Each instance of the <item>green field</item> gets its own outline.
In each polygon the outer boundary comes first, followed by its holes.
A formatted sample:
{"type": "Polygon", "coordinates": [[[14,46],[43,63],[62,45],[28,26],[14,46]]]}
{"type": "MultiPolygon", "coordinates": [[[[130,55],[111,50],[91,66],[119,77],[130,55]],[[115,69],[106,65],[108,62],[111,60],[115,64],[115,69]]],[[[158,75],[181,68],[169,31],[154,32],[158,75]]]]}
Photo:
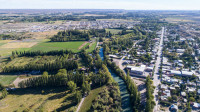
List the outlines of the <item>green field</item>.
{"type": "Polygon", "coordinates": [[[85,49],[89,44],[90,46],[90,43],[87,43],[86,45],[81,48],[81,49],[85,49]]]}
{"type": "Polygon", "coordinates": [[[6,86],[7,85],[11,84],[17,77],[18,76],[12,75],[0,75],[0,83],[6,86]]]}
{"type": "Polygon", "coordinates": [[[11,55],[12,51],[26,51],[32,49],[30,48],[14,48],[16,49],[8,48],[1,48],[0,51],[0,55],[2,56],[6,56],[11,55]]]}
{"type": "Polygon", "coordinates": [[[80,51],[78,50],[79,46],[80,46],[85,42],[83,41],[77,41],[73,42],[48,42],[40,43],[36,45],[31,48],[31,51],[42,50],[40,51],[45,51],[58,50],[67,49],[71,50],[75,52],[76,52],[80,51]]]}
{"type": "Polygon", "coordinates": [[[22,89],[18,89],[12,92],[10,92],[8,96],[0,101],[0,111],[5,112],[15,112],[13,111],[20,112],[36,112],[34,111],[41,112],[51,112],[56,110],[57,112],[64,111],[71,111],[69,112],[76,110],[76,104],[73,97],[74,95],[70,91],[65,88],[67,87],[57,87],[55,88],[46,88],[22,89]],[[43,91],[44,93],[41,92],[43,91]]]}
{"type": "Polygon", "coordinates": [[[117,29],[106,29],[106,32],[110,32],[109,31],[113,34],[117,34],[123,30],[117,29]]]}
{"type": "Polygon", "coordinates": [[[184,22],[195,22],[191,19],[193,18],[187,17],[169,17],[165,18],[165,20],[171,23],[175,23],[184,22]]]}
{"type": "Polygon", "coordinates": [[[6,44],[4,43],[0,43],[0,46],[6,44]]]}
{"type": "MultiPolygon", "coordinates": [[[[38,50],[45,51],[60,50],[64,49],[62,50],[66,50],[65,49],[71,50],[76,53],[77,52],[78,52],[82,49],[83,49],[87,46],[91,44],[89,43],[85,45],[80,49],[78,48],[86,41],[81,41],[65,42],[47,42],[47,40],[44,41],[39,43],[35,45],[30,48],[1,48],[0,51],[0,55],[2,56],[6,56],[11,55],[12,51],[34,51],[38,50]]],[[[90,52],[94,50],[96,45],[96,43],[94,44],[88,49],[87,48],[87,52],[90,52]]],[[[7,42],[4,41],[0,41],[0,46],[7,43],[7,42]]]]}
{"type": "Polygon", "coordinates": [[[13,59],[13,60],[6,63],[6,66],[26,66],[28,64],[32,63],[43,64],[49,62],[54,62],[56,58],[53,56],[37,56],[33,57],[18,57],[13,59]]]}
{"type": "Polygon", "coordinates": [[[85,51],[87,52],[92,52],[96,47],[97,42],[96,42],[92,44],[92,46],[88,47],[90,48],[85,51]]]}
{"type": "Polygon", "coordinates": [[[81,107],[79,112],[87,112],[90,108],[92,104],[92,102],[98,95],[103,89],[104,88],[106,87],[104,86],[102,86],[102,87],[91,90],[90,93],[85,99],[81,107]]]}

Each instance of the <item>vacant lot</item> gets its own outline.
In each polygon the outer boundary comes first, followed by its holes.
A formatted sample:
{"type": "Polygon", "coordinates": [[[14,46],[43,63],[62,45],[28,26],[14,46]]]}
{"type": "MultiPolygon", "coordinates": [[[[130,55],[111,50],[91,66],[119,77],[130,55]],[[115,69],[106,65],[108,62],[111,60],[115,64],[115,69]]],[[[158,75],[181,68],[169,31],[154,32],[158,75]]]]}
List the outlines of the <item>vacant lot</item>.
{"type": "Polygon", "coordinates": [[[79,46],[80,46],[86,41],[75,41],[73,42],[46,42],[38,44],[34,46],[33,46],[31,50],[33,51],[38,50],[45,51],[58,50],[67,49],[71,50],[75,52],[76,52],[80,51],[78,50],[79,46]]]}
{"type": "Polygon", "coordinates": [[[14,42],[12,43],[8,43],[1,46],[0,48],[29,48],[37,44],[37,42],[14,42]]]}
{"type": "Polygon", "coordinates": [[[10,84],[18,77],[15,75],[0,75],[0,83],[4,85],[5,86],[10,84]]]}
{"type": "Polygon", "coordinates": [[[186,22],[194,22],[188,18],[184,17],[169,17],[165,19],[167,22],[173,23],[186,22]]]}
{"type": "Polygon", "coordinates": [[[0,40],[0,43],[5,43],[3,44],[14,41],[12,40],[0,40]]]}
{"type": "Polygon", "coordinates": [[[30,48],[31,47],[36,44],[38,43],[36,42],[20,42],[17,40],[0,40],[0,55],[3,56],[11,55],[12,51],[17,51],[15,50],[20,51],[29,50],[30,48]]]}
{"type": "Polygon", "coordinates": [[[91,14],[85,14],[83,15],[79,15],[82,16],[105,16],[107,15],[103,15],[91,14]]]}
{"type": "Polygon", "coordinates": [[[2,56],[6,56],[11,55],[12,51],[26,51],[30,49],[31,48],[0,48],[0,55],[2,56]]]}
{"type": "Polygon", "coordinates": [[[73,102],[73,97],[74,95],[64,87],[58,87],[54,88],[45,88],[23,89],[18,89],[9,93],[9,95],[4,99],[0,101],[0,111],[5,112],[11,112],[16,111],[21,112],[26,110],[27,112],[31,112],[39,110],[51,112],[56,110],[57,111],[74,110],[76,109],[76,105],[74,101],[73,102]]]}
{"type": "Polygon", "coordinates": [[[36,39],[44,39],[52,37],[52,36],[57,34],[59,32],[55,30],[51,31],[43,32],[35,32],[27,33],[24,35],[29,36],[36,39]]]}

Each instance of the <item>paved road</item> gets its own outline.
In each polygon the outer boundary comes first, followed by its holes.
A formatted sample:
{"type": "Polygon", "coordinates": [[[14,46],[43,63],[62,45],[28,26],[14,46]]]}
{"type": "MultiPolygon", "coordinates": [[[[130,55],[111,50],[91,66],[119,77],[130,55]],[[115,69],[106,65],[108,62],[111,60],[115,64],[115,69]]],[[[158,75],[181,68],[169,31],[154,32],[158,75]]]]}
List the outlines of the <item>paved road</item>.
{"type": "Polygon", "coordinates": [[[157,100],[158,92],[158,85],[160,84],[159,73],[159,67],[161,63],[161,58],[163,45],[163,41],[164,31],[164,27],[162,27],[162,31],[161,36],[159,47],[157,54],[158,55],[155,66],[154,79],[153,80],[155,88],[156,87],[154,91],[154,98],[156,105],[154,108],[154,112],[158,112],[159,111],[158,98],[157,100]]]}
{"type": "Polygon", "coordinates": [[[76,111],[76,112],[80,112],[79,111],[84,101],[85,97],[83,97],[76,111]]]}

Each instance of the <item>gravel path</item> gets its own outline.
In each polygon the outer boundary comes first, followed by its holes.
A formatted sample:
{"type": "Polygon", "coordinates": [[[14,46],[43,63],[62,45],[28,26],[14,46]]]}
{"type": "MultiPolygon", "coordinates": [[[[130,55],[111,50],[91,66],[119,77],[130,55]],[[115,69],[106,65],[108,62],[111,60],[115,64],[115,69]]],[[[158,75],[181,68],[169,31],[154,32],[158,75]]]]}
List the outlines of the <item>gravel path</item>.
{"type": "Polygon", "coordinates": [[[85,42],[78,48],[79,50],[83,48],[81,47],[83,47],[89,42],[85,42]]]}
{"type": "Polygon", "coordinates": [[[83,97],[76,111],[76,112],[80,112],[79,111],[84,101],[85,97],[83,97]]]}
{"type": "Polygon", "coordinates": [[[18,84],[22,81],[27,79],[29,78],[22,78],[24,79],[17,77],[13,83],[14,84],[16,88],[18,88],[18,84]]]}

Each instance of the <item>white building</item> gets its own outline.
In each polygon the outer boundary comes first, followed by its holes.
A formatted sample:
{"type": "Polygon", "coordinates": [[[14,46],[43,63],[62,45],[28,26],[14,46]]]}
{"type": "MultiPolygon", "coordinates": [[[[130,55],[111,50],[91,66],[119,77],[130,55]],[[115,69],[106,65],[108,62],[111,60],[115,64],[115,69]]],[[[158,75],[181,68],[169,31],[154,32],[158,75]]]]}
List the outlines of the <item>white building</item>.
{"type": "Polygon", "coordinates": [[[125,67],[130,71],[130,75],[137,75],[142,76],[143,75],[146,68],[146,65],[141,65],[140,67],[130,66],[125,67]]]}
{"type": "Polygon", "coordinates": [[[184,53],[185,51],[185,49],[177,49],[176,52],[179,53],[184,53]]]}

